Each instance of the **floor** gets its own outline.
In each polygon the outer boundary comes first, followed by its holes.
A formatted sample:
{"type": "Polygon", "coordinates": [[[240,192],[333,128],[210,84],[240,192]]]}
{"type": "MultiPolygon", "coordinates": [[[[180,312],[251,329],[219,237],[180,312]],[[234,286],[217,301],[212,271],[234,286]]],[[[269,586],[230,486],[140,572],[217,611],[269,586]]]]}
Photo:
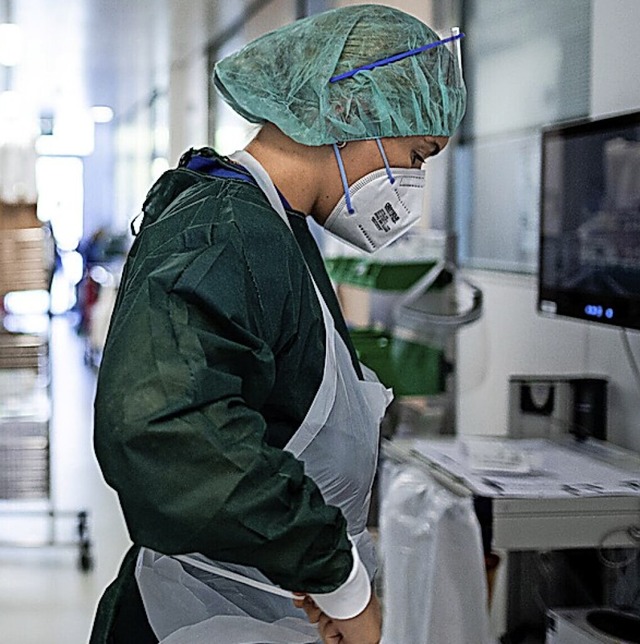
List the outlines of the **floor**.
{"type": "MultiPolygon", "coordinates": [[[[115,575],[122,556],[129,544],[115,493],[104,483],[92,451],[92,405],[95,386],[95,373],[83,361],[84,343],[74,330],[71,321],[63,316],[53,317],[51,350],[52,368],[53,414],[51,430],[52,497],[56,510],[73,511],[72,516],[56,521],[56,543],[75,538],[77,521],[74,512],[85,508],[89,513],[89,525],[94,566],[90,572],[81,572],[78,566],[79,549],[75,546],[0,548],[0,643],[5,644],[78,644],[87,642],[96,605],[103,590],[115,575]]],[[[17,539],[24,542],[46,537],[46,530],[54,524],[37,512],[34,518],[18,520],[7,515],[7,510],[42,509],[42,503],[30,504],[0,501],[0,540],[17,539]]]]}

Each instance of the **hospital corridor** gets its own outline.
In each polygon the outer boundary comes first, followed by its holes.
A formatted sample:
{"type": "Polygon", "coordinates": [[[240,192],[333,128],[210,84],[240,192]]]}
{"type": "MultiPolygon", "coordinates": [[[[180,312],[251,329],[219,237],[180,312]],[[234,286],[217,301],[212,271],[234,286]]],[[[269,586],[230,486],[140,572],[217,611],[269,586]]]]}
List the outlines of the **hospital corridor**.
{"type": "Polygon", "coordinates": [[[0,627],[3,642],[83,642],[87,640],[96,603],[104,587],[110,582],[128,544],[127,533],[113,492],[104,483],[91,449],[92,405],[95,387],[95,371],[84,363],[84,344],[75,332],[72,320],[64,316],[53,320],[51,331],[52,395],[55,405],[53,410],[50,442],[52,480],[51,497],[62,516],[55,520],[55,547],[37,547],[40,542],[49,540],[51,522],[41,501],[5,503],[10,507],[3,508],[2,541],[16,541],[22,544],[20,548],[3,548],[0,561],[0,589],[1,600],[0,627]],[[83,572],[80,565],[80,553],[77,536],[77,512],[87,511],[92,561],[91,572],[83,572]],[[29,511],[34,514],[26,519],[17,513],[29,511]]]}
{"type": "Polygon", "coordinates": [[[0,0],[0,644],[640,644],[640,160],[639,1],[627,0],[0,0]]]}

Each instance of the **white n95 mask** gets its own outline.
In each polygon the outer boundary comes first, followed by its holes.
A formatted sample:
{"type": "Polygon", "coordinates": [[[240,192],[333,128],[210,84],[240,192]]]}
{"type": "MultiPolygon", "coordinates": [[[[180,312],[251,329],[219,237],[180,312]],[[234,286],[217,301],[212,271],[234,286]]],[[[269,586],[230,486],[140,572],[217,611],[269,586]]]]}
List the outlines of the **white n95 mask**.
{"type": "Polygon", "coordinates": [[[368,174],[350,186],[346,186],[346,178],[339,153],[336,148],[336,155],[341,172],[345,193],[323,225],[326,230],[343,241],[359,249],[370,253],[383,248],[399,238],[412,226],[419,221],[422,213],[425,178],[425,169],[389,168],[385,158],[385,168],[368,174]]]}

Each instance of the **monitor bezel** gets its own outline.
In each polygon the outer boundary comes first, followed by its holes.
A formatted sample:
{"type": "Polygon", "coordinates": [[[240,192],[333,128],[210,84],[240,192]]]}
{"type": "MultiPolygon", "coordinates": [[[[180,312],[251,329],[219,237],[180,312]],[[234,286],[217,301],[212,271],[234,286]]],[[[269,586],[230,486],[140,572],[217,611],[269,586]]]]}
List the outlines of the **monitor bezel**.
{"type": "Polygon", "coordinates": [[[553,125],[543,128],[541,132],[541,163],[537,287],[537,312],[545,317],[560,317],[614,327],[640,330],[640,295],[633,297],[620,297],[606,294],[600,295],[578,290],[545,286],[543,282],[544,252],[544,215],[545,178],[547,146],[550,139],[565,138],[593,133],[602,133],[609,129],[640,126],[640,111],[629,111],[598,117],[592,117],[553,125]]]}

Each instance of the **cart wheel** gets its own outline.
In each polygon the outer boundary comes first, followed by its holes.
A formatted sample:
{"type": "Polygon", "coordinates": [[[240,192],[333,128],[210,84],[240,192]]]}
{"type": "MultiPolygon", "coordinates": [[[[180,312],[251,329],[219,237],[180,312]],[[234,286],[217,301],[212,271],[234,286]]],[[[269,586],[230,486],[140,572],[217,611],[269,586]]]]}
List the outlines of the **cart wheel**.
{"type": "Polygon", "coordinates": [[[91,543],[88,534],[88,515],[86,511],[82,511],[78,513],[78,523],[77,528],[78,532],[80,553],[78,561],[78,567],[84,572],[88,572],[93,569],[94,561],[91,552],[91,543]]]}
{"type": "Polygon", "coordinates": [[[83,573],[88,573],[93,569],[94,563],[93,558],[89,555],[81,554],[79,558],[78,565],[80,569],[83,573]]]}
{"type": "Polygon", "coordinates": [[[86,573],[92,570],[94,566],[94,560],[91,551],[90,546],[87,542],[80,545],[80,554],[78,560],[78,567],[82,572],[86,573]]]}
{"type": "Polygon", "coordinates": [[[87,541],[88,525],[88,513],[85,511],[80,511],[77,515],[77,527],[78,537],[81,543],[87,541]]]}

